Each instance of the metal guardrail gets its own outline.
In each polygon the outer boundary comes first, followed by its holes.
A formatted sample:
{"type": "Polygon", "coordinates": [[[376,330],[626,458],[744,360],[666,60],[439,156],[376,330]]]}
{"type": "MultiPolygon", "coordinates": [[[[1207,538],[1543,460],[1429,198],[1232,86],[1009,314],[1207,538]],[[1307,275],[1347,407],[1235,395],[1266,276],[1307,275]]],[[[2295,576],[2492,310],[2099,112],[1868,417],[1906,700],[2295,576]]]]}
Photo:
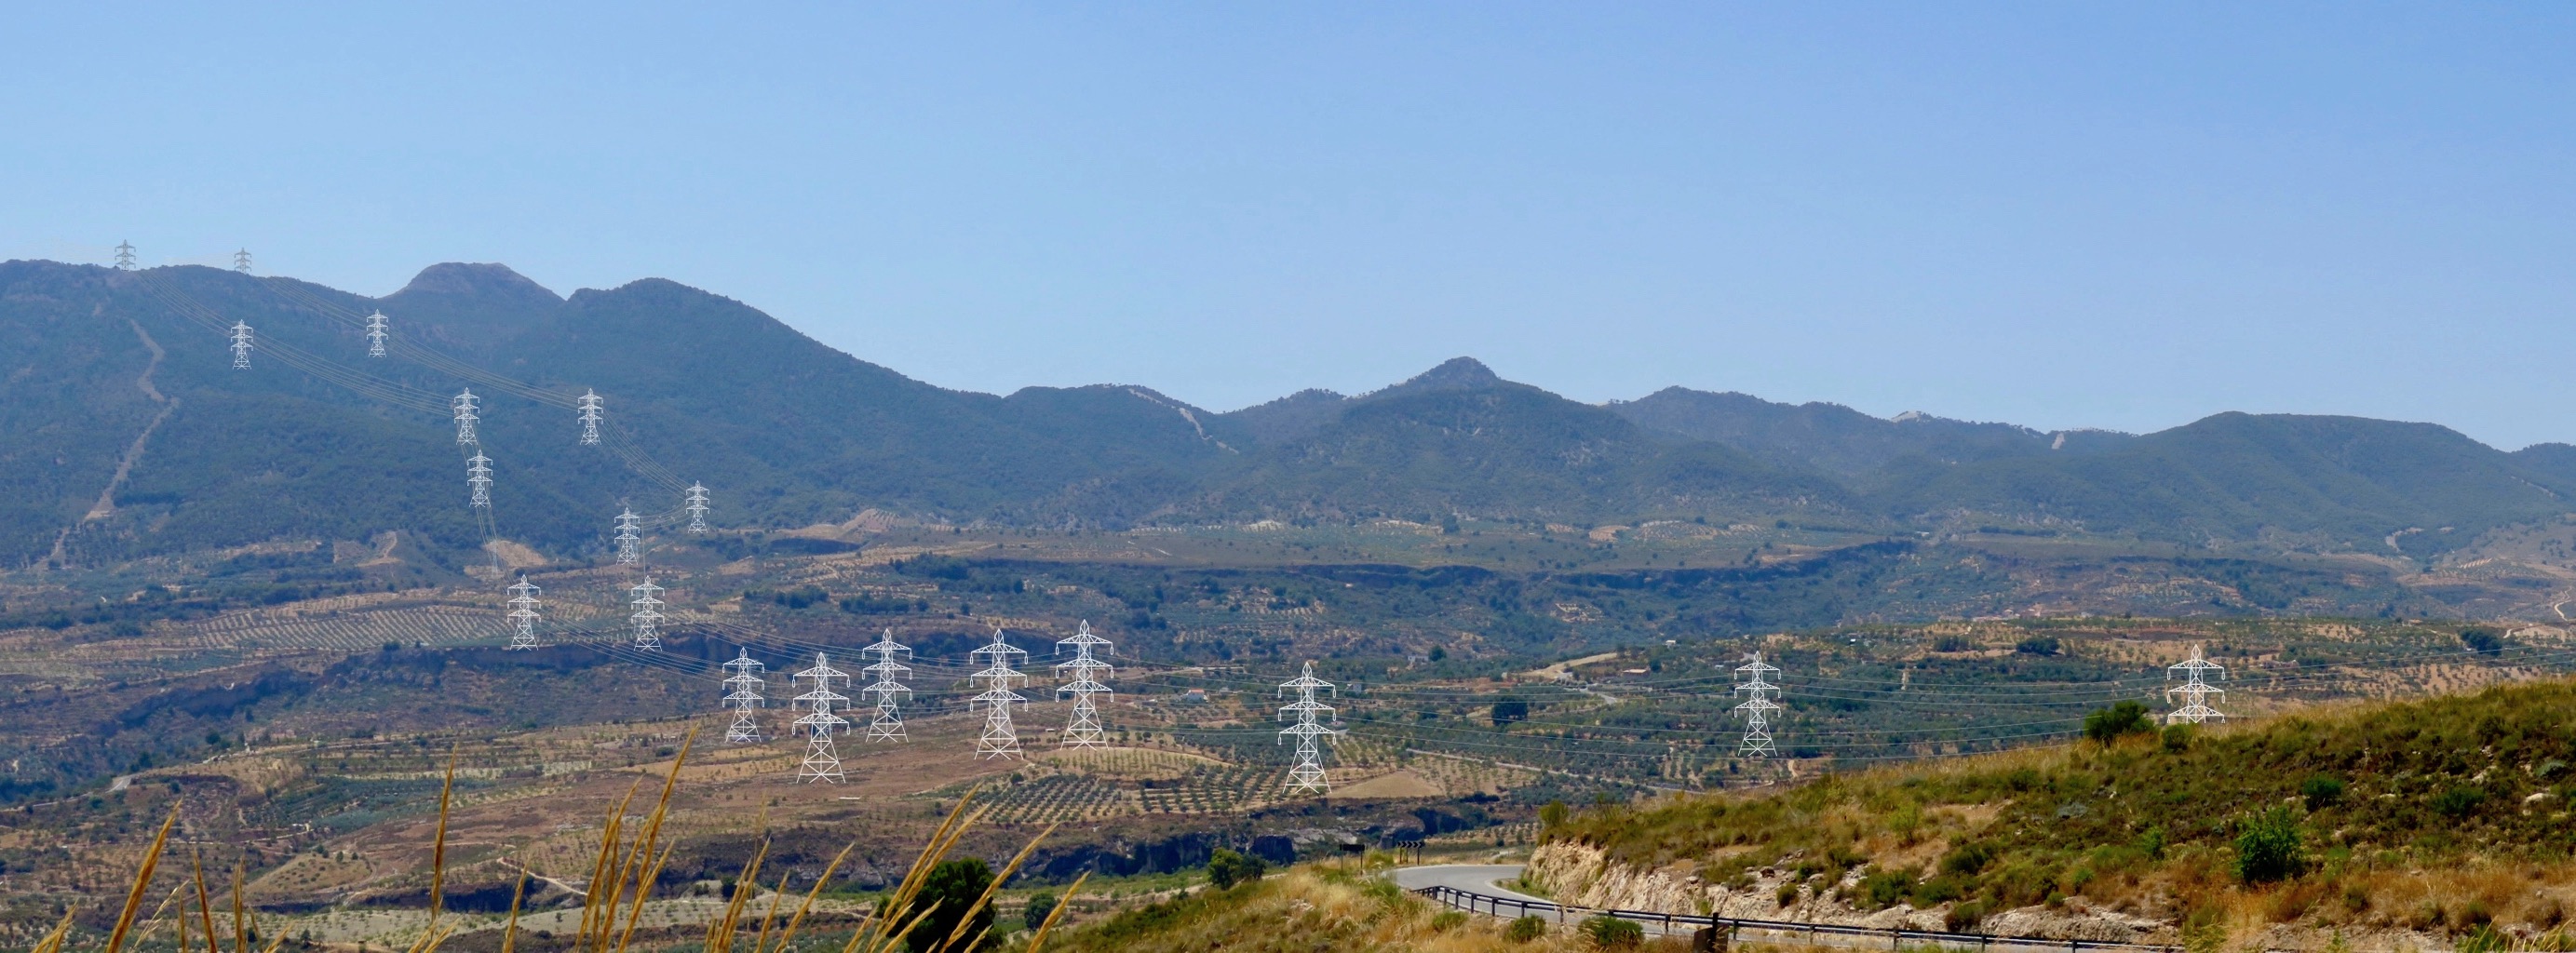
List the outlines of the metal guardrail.
{"type": "Polygon", "coordinates": [[[2182,946],[1871,927],[1581,907],[1479,893],[1439,884],[1411,891],[1453,908],[1500,917],[1551,916],[1560,923],[1568,918],[1606,915],[1647,925],[1660,925],[1667,935],[1679,928],[1717,927],[1725,930],[1730,940],[1743,931],[1806,937],[1810,946],[1821,936],[1885,939],[1890,950],[1900,950],[1908,943],[1954,948],[2056,950],[2078,953],[2085,951],[2121,951],[2125,953],[2180,953],[2182,946]]]}

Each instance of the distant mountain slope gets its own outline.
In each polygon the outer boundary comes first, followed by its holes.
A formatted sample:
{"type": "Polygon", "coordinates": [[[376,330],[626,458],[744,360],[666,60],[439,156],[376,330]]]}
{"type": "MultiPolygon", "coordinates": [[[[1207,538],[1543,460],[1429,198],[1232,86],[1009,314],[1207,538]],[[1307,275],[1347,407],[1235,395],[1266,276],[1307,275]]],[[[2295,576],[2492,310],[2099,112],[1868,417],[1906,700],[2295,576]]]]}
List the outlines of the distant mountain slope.
{"type": "Polygon", "coordinates": [[[1473,359],[1460,358],[1385,390],[1341,401],[1337,414],[1310,431],[1262,448],[1191,509],[1199,514],[1260,514],[1330,520],[1392,516],[1436,520],[1452,515],[1584,521],[1657,516],[1732,515],[1839,510],[1847,493],[1818,474],[1777,469],[1717,443],[1661,440],[1606,409],[1574,402],[1531,386],[1503,381],[1473,359]]]}
{"type": "Polygon", "coordinates": [[[1877,498],[1891,515],[1931,519],[1953,510],[2077,523],[2089,528],[2181,540],[2270,538],[2286,544],[2344,546],[2385,552],[2392,533],[2399,547],[2416,554],[2446,550],[2493,526],[2568,512],[2576,482],[2436,425],[2342,417],[2226,413],[2131,441],[2118,448],[2086,456],[2008,459],[1950,466],[1915,458],[1877,498]]]}
{"type": "Polygon", "coordinates": [[[1966,422],[1912,413],[1892,420],[1873,417],[1841,405],[1817,402],[1800,405],[1777,403],[1739,393],[1712,393],[1671,386],[1637,400],[1610,404],[1612,410],[1642,427],[1694,439],[1720,442],[1779,465],[1811,467],[1847,477],[1869,474],[1905,456],[1916,455],[1947,463],[2099,450],[2125,442],[2129,435],[2095,430],[2050,434],[2011,424],[1966,422]]]}
{"type": "MultiPolygon", "coordinates": [[[[482,543],[444,401],[469,383],[402,357],[367,358],[361,330],[322,311],[386,312],[398,336],[565,398],[593,387],[606,399],[611,427],[681,479],[713,487],[719,527],[782,528],[845,520],[865,508],[1012,525],[1130,525],[1149,522],[1473,517],[1592,525],[1660,518],[1747,521],[1817,517],[1845,527],[1894,533],[2015,521],[2186,542],[2263,540],[2294,547],[2432,553],[2458,547],[2486,528],[2576,511],[2576,447],[2544,445],[2508,455],[2436,426],[2344,418],[2223,415],[2157,434],[2057,433],[1912,415],[1885,421],[1828,403],[1798,406],[1671,388],[1634,402],[1595,407],[1502,379],[1467,357],[1356,398],[1317,390],[1218,415],[1138,385],[1030,388],[1005,396],[944,390],[826,347],[740,302],[656,278],[562,297],[497,264],[432,265],[400,292],[375,300],[292,280],[185,266],[135,273],[46,262],[0,262],[0,337],[15,362],[0,380],[0,459],[16,492],[0,497],[0,566],[46,560],[60,535],[66,561],[85,564],[290,538],[362,541],[399,529],[434,557],[453,560],[482,543]],[[298,347],[337,370],[407,387],[417,407],[394,407],[302,373],[257,350],[250,370],[232,369],[220,332],[180,318],[156,288],[255,327],[262,348],[298,347]],[[166,409],[103,518],[83,520],[147,424],[166,409]]],[[[619,507],[662,513],[678,506],[677,490],[576,439],[577,423],[565,407],[479,386],[500,534],[560,556],[601,553],[619,507]]]]}

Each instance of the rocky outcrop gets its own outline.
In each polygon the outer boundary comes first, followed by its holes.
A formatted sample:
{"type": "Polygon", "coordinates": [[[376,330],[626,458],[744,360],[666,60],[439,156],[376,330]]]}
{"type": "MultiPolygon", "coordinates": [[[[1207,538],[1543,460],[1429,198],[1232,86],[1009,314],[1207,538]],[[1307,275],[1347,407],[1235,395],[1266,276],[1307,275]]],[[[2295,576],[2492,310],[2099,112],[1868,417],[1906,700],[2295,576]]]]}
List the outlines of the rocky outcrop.
{"type": "MultiPolygon", "coordinates": [[[[1586,843],[1557,839],[1535,849],[1524,874],[1563,903],[1577,906],[1865,927],[1877,929],[1943,930],[1950,904],[1920,910],[1903,904],[1876,910],[1860,910],[1838,897],[1857,885],[1868,868],[1848,870],[1840,882],[1823,890],[1801,885],[1788,904],[1780,903],[1781,889],[1793,881],[1793,873],[1777,867],[1750,870],[1750,883],[1735,889],[1705,882],[1689,862],[1651,870],[1612,861],[1603,849],[1586,843]]],[[[2093,907],[2077,896],[2058,908],[2031,906],[1988,915],[1978,930],[1991,934],[2125,942],[2152,942],[2169,937],[2170,924],[2093,907]]]]}

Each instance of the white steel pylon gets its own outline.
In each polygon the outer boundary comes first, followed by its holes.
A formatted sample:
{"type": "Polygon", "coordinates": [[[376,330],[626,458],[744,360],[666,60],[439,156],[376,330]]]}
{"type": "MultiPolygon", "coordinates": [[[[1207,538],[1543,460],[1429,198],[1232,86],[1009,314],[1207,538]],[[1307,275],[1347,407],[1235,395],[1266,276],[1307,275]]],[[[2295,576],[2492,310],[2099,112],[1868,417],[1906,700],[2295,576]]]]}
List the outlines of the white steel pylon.
{"type": "Polygon", "coordinates": [[[454,416],[458,431],[456,442],[461,445],[477,444],[476,423],[480,420],[476,413],[479,408],[476,404],[477,398],[468,388],[451,400],[454,416]]]}
{"type": "Polygon", "coordinates": [[[1026,705],[1026,698],[1012,691],[1014,681],[1025,685],[1027,676],[1013,668],[1013,656],[1025,657],[1026,652],[1008,644],[1002,630],[996,627],[991,643],[970,651],[970,661],[985,656],[989,666],[969,677],[971,681],[985,685],[986,690],[970,699],[970,710],[982,709],[986,714],[986,724],[977,742],[976,758],[1018,757],[1021,753],[1009,707],[1014,704],[1026,705]]]}
{"type": "Polygon", "coordinates": [[[246,248],[238,249],[234,256],[234,263],[233,270],[238,273],[249,274],[252,269],[252,256],[246,248]]]}
{"type": "Polygon", "coordinates": [[[728,743],[756,743],[762,740],[753,711],[763,706],[764,700],[760,692],[765,683],[759,673],[765,669],[765,665],[749,656],[747,648],[738,648],[738,658],[724,663],[722,667],[733,672],[723,682],[729,690],[723,701],[737,713],[725,736],[728,743]]]}
{"type": "Polygon", "coordinates": [[[119,245],[115,247],[116,255],[116,262],[114,267],[118,270],[131,271],[136,267],[134,248],[129,241],[121,241],[119,245]]]}
{"type": "Polygon", "coordinates": [[[686,505],[684,509],[689,514],[688,532],[701,533],[708,531],[705,517],[709,510],[708,501],[708,490],[700,484],[693,483],[686,492],[686,505]]]}
{"type": "Polygon", "coordinates": [[[1103,742],[1103,733],[1093,696],[1112,691],[1099,680],[1111,674],[1113,666],[1094,657],[1094,649],[1111,646],[1111,641],[1091,633],[1086,619],[1080,624],[1077,635],[1058,641],[1058,655],[1069,645],[1075,650],[1073,660],[1054,666],[1060,681],[1070,674],[1071,680],[1058,686],[1058,694],[1070,693],[1075,700],[1061,744],[1065,747],[1099,747],[1103,742]]]}
{"type": "Polygon", "coordinates": [[[523,574],[518,583],[507,588],[514,596],[507,603],[513,607],[508,616],[513,622],[515,627],[511,642],[506,649],[537,649],[535,628],[541,617],[535,608],[539,603],[535,596],[542,591],[540,587],[530,583],[523,574]]]}
{"type": "Polygon", "coordinates": [[[832,738],[835,729],[845,727],[849,722],[835,713],[835,704],[849,699],[832,690],[833,680],[838,679],[845,688],[848,683],[848,675],[829,666],[826,655],[818,651],[815,666],[792,675],[792,680],[813,680],[816,688],[794,698],[796,702],[809,708],[808,713],[793,723],[805,731],[809,739],[808,752],[799,769],[797,780],[808,782],[819,781],[838,783],[845,778],[832,738]]]}
{"type": "Polygon", "coordinates": [[[1333,690],[1332,684],[1313,677],[1313,661],[1306,661],[1300,677],[1280,685],[1280,693],[1297,692],[1298,701],[1280,708],[1279,718],[1284,721],[1294,716],[1295,722],[1279,734],[1297,737],[1296,762],[1289,773],[1285,787],[1292,793],[1325,793],[1328,789],[1318,738],[1339,734],[1335,730],[1320,723],[1318,716],[1330,713],[1335,709],[1316,700],[1317,689],[1333,690]]]}
{"type": "Polygon", "coordinates": [[[630,590],[635,611],[629,616],[634,632],[633,648],[657,651],[662,648],[658,635],[658,625],[665,617],[657,610],[664,603],[653,596],[665,588],[654,585],[649,576],[630,590]]]}
{"type": "Polygon", "coordinates": [[[617,544],[617,562],[621,564],[634,564],[640,562],[640,538],[637,534],[639,517],[631,511],[631,507],[624,510],[617,519],[618,534],[613,538],[617,544]]]}
{"type": "Polygon", "coordinates": [[[599,424],[601,420],[602,400],[594,391],[586,388],[585,394],[578,399],[579,419],[584,426],[579,442],[583,445],[595,445],[600,443],[599,424]]]}
{"type": "Polygon", "coordinates": [[[913,692],[896,680],[898,675],[908,675],[911,668],[893,660],[898,653],[909,659],[913,650],[891,639],[891,629],[886,629],[879,641],[862,649],[863,657],[874,655],[878,659],[862,669],[875,677],[859,690],[862,694],[875,696],[876,714],[868,727],[866,741],[903,741],[906,737],[898,705],[898,696],[908,700],[913,692]]]}
{"type": "Polygon", "coordinates": [[[249,355],[253,347],[253,331],[246,323],[237,321],[228,334],[229,347],[233,354],[233,367],[239,369],[250,369],[249,355]]]}
{"type": "Polygon", "coordinates": [[[370,340],[368,354],[371,357],[386,357],[387,322],[388,318],[378,310],[367,318],[366,331],[365,336],[370,340]]]}
{"type": "Polygon", "coordinates": [[[2226,690],[2206,683],[2205,676],[2214,672],[2221,681],[2226,677],[2224,667],[2204,659],[2202,646],[2194,645],[2186,661],[2168,667],[2168,680],[2179,674],[2186,679],[2185,684],[2168,688],[2166,693],[2169,703],[2179,697],[2183,705],[2167,714],[2166,723],[2201,723],[2214,718],[2222,720],[2227,716],[2204,703],[2211,695],[2223,696],[2226,690]]]}
{"type": "Polygon", "coordinates": [[[488,458],[478,452],[468,460],[469,485],[471,489],[469,505],[473,507],[490,507],[489,491],[492,484],[490,462],[488,458]]]}
{"type": "Polygon", "coordinates": [[[1735,694],[1751,696],[1733,708],[1746,719],[1746,729],[1738,750],[1738,757],[1765,757],[1775,754],[1773,739],[1768,730],[1770,714],[1784,710],[1771,699],[1782,691],[1780,687],[1766,682],[1766,676],[1779,673],[1779,668],[1764,663],[1758,650],[1745,656],[1746,664],[1735,669],[1738,673],[1749,676],[1748,681],[1735,686],[1735,694]]]}

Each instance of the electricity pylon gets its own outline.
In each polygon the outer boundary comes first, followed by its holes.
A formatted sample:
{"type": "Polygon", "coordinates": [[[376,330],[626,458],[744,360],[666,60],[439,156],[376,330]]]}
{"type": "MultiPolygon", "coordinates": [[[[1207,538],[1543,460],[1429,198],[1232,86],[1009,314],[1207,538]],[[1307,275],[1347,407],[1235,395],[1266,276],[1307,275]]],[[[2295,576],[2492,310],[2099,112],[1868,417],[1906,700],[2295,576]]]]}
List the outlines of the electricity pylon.
{"type": "Polygon", "coordinates": [[[747,648],[740,648],[737,659],[723,663],[723,667],[734,672],[723,681],[730,691],[722,700],[737,713],[725,736],[728,743],[756,743],[762,740],[753,711],[763,706],[764,700],[760,692],[765,683],[759,674],[766,666],[749,656],[747,648]]]}
{"type": "Polygon", "coordinates": [[[909,675],[910,668],[893,660],[898,653],[909,659],[913,650],[891,639],[891,629],[886,629],[879,641],[862,649],[863,658],[873,653],[878,659],[862,669],[874,677],[872,681],[860,689],[862,694],[875,696],[876,714],[868,727],[866,741],[904,741],[906,736],[898,705],[898,696],[908,700],[912,694],[910,689],[896,681],[897,675],[909,675]]]}
{"type": "Polygon", "coordinates": [[[1071,661],[1054,666],[1060,681],[1070,674],[1072,681],[1059,685],[1058,694],[1069,693],[1074,697],[1073,709],[1061,743],[1062,747],[1100,747],[1104,734],[1092,696],[1112,691],[1098,679],[1111,675],[1112,665],[1094,658],[1094,647],[1108,647],[1112,642],[1092,633],[1086,620],[1080,624],[1077,635],[1058,641],[1060,655],[1066,646],[1072,646],[1076,655],[1071,661]]]}
{"type": "Polygon", "coordinates": [[[989,661],[989,666],[971,676],[971,680],[985,685],[986,690],[970,699],[970,710],[981,709],[986,713],[986,722],[977,744],[976,755],[977,759],[1021,756],[1021,752],[1010,711],[1011,704],[1025,705],[1026,698],[1011,690],[1014,680],[1024,685],[1028,676],[1013,669],[1013,656],[1025,657],[1026,652],[1008,644],[1002,630],[996,627],[992,643],[970,651],[970,661],[981,656],[989,661]]]}
{"type": "Polygon", "coordinates": [[[491,506],[489,492],[492,483],[490,461],[486,456],[478,452],[469,459],[469,483],[471,490],[469,505],[473,507],[487,507],[491,506]]]}
{"type": "Polygon", "coordinates": [[[253,346],[253,331],[246,323],[238,321],[230,330],[229,339],[229,347],[233,354],[233,367],[239,369],[247,369],[251,367],[249,356],[253,346]]]}
{"type": "Polygon", "coordinates": [[[1763,662],[1757,650],[1745,657],[1746,664],[1735,669],[1737,673],[1749,675],[1749,680],[1735,686],[1735,694],[1751,696],[1733,709],[1746,719],[1746,730],[1740,743],[1738,757],[1759,758],[1775,754],[1773,739],[1768,730],[1770,714],[1784,710],[1771,699],[1782,689],[1765,681],[1767,675],[1777,674],[1780,670],[1763,662]]]}
{"type": "Polygon", "coordinates": [[[666,617],[657,609],[665,603],[653,596],[665,588],[654,585],[648,577],[629,590],[634,597],[630,604],[636,608],[630,617],[634,633],[633,649],[657,651],[662,648],[658,635],[658,624],[666,617]]]}
{"type": "Polygon", "coordinates": [[[513,620],[515,627],[511,642],[506,648],[516,650],[537,648],[535,628],[541,617],[535,608],[540,602],[535,598],[542,588],[530,583],[523,574],[518,583],[507,588],[514,596],[508,603],[513,607],[508,617],[513,620]]]}
{"type": "Polygon", "coordinates": [[[1328,791],[1328,783],[1322,763],[1322,753],[1317,738],[1339,734],[1335,730],[1320,723],[1317,716],[1330,713],[1335,709],[1316,700],[1317,689],[1333,690],[1332,684],[1313,677],[1313,661],[1306,661],[1300,677],[1280,685],[1280,693],[1297,692],[1298,701],[1280,708],[1279,719],[1284,720],[1294,717],[1296,722],[1279,734],[1297,738],[1296,762],[1287,776],[1286,788],[1289,792],[1322,794],[1328,791]]]}
{"type": "Polygon", "coordinates": [[[245,247],[234,254],[234,263],[233,270],[239,273],[248,274],[252,269],[252,257],[245,247]]]}
{"type": "Polygon", "coordinates": [[[476,403],[478,399],[468,388],[451,400],[456,425],[458,430],[456,442],[461,445],[478,444],[476,424],[479,420],[476,403]]]}
{"type": "Polygon", "coordinates": [[[617,562],[621,564],[634,564],[640,562],[640,536],[635,532],[640,528],[637,524],[638,516],[632,512],[630,507],[623,511],[617,519],[618,534],[613,537],[617,544],[617,562]]]}
{"type": "Polygon", "coordinates": [[[134,247],[127,241],[121,241],[120,245],[116,246],[116,262],[114,267],[118,270],[131,271],[136,269],[134,247]]]}
{"type": "Polygon", "coordinates": [[[367,317],[366,336],[370,342],[368,353],[370,357],[386,357],[386,340],[388,336],[387,322],[389,318],[378,311],[367,317]]]}
{"type": "Polygon", "coordinates": [[[849,699],[831,690],[834,678],[847,687],[849,676],[829,666],[826,655],[818,651],[815,666],[792,675],[792,681],[811,679],[816,684],[814,689],[796,697],[795,701],[810,711],[793,723],[805,731],[809,740],[808,751],[797,776],[798,781],[839,783],[845,777],[832,738],[834,730],[848,725],[848,721],[834,713],[835,704],[849,699]]]}
{"type": "Polygon", "coordinates": [[[601,420],[602,400],[595,392],[586,388],[585,395],[578,399],[579,420],[584,425],[579,443],[583,445],[595,445],[600,443],[599,424],[601,420]]]}
{"type": "Polygon", "coordinates": [[[686,492],[686,505],[684,509],[689,514],[688,532],[701,533],[708,531],[705,519],[708,510],[708,490],[700,484],[694,483],[686,492]]]}
{"type": "Polygon", "coordinates": [[[2221,681],[2226,677],[2224,667],[2204,659],[2201,645],[2193,645],[2188,660],[2168,667],[2168,681],[2178,674],[2186,679],[2185,684],[2168,688],[2166,694],[2169,703],[2179,697],[2183,705],[2165,715],[2167,723],[2201,723],[2214,718],[2223,720],[2227,716],[2204,703],[2211,695],[2224,696],[2225,689],[2205,683],[2205,675],[2214,672],[2221,681]]]}

